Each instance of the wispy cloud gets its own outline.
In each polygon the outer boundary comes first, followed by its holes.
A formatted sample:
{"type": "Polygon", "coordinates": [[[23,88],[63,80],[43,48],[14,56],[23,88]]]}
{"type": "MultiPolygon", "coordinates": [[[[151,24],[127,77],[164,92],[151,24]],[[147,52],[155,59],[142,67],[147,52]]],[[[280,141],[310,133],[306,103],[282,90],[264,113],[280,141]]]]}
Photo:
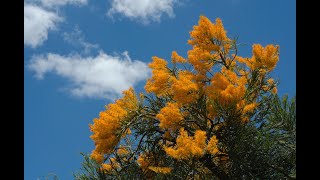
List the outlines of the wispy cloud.
{"type": "Polygon", "coordinates": [[[31,60],[29,66],[28,64],[29,69],[35,72],[35,76],[39,79],[43,79],[46,73],[50,72],[67,79],[72,82],[72,86],[68,87],[70,92],[74,95],[80,97],[108,98],[113,99],[119,97],[122,91],[130,87],[135,85],[139,82],[144,80],[151,74],[147,66],[144,62],[136,60],[131,60],[127,51],[119,55],[109,55],[101,51],[100,54],[95,57],[87,56],[86,58],[79,55],[73,55],[61,56],[63,55],[49,53],[45,55],[34,56],[31,60]]]}
{"type": "Polygon", "coordinates": [[[99,47],[98,44],[94,44],[87,42],[83,33],[78,26],[75,26],[74,30],[71,32],[67,32],[63,33],[63,39],[70,44],[76,47],[79,47],[83,49],[81,52],[83,52],[83,54],[89,54],[92,50],[96,49],[96,51],[99,47]]]}
{"type": "Polygon", "coordinates": [[[55,13],[44,9],[38,6],[29,4],[25,4],[24,7],[24,44],[33,48],[34,48],[42,44],[48,37],[48,31],[51,30],[55,30],[58,22],[59,23],[60,22],[64,19],[55,13]]]}
{"type": "Polygon", "coordinates": [[[40,0],[41,4],[45,7],[51,8],[53,7],[64,6],[68,4],[76,5],[80,6],[82,5],[86,5],[88,2],[88,0],[40,0]]]}
{"type": "Polygon", "coordinates": [[[151,21],[160,22],[161,18],[164,14],[168,15],[170,17],[174,17],[174,14],[173,7],[179,3],[179,0],[111,0],[111,8],[108,10],[107,15],[113,18],[115,14],[120,14],[123,16],[130,18],[131,20],[135,20],[143,23],[146,24],[150,23],[151,21]]]}

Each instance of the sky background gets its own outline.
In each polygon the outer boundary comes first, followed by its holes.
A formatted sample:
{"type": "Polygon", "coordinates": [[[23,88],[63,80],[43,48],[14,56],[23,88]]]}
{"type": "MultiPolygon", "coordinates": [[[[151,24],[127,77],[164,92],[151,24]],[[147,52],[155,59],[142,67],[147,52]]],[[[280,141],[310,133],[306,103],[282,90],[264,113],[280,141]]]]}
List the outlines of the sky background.
{"type": "Polygon", "coordinates": [[[181,55],[185,56],[190,47],[187,43],[192,26],[197,24],[200,15],[206,15],[213,23],[217,17],[221,18],[229,37],[239,37],[238,42],[244,44],[239,51],[240,56],[251,56],[251,44],[280,44],[280,60],[272,75],[281,82],[277,89],[280,95],[288,94],[292,97],[296,92],[296,2],[292,0],[271,0],[267,1],[245,0],[212,0],[206,1],[184,0],[25,0],[24,11],[24,127],[24,177],[28,180],[42,179],[50,173],[58,174],[59,179],[73,179],[72,173],[80,169],[83,158],[80,152],[91,152],[94,148],[93,141],[89,138],[91,134],[88,125],[103,110],[105,105],[121,95],[121,91],[133,86],[137,92],[141,92],[146,79],[151,76],[147,66],[153,55],[169,60],[174,49],[181,55]]]}

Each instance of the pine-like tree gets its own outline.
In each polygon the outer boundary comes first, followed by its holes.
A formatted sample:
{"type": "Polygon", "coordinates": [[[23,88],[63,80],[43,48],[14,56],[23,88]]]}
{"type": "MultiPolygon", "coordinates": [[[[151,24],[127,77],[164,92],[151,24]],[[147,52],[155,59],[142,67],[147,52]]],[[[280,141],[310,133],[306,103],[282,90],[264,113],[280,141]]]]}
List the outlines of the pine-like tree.
{"type": "Polygon", "coordinates": [[[145,85],[146,94],[137,95],[132,88],[123,92],[124,96],[106,107],[90,126],[92,133],[91,139],[95,142],[95,147],[90,156],[86,156],[82,171],[75,174],[75,179],[226,179],[295,179],[296,160],[295,156],[296,146],[295,139],[296,135],[295,126],[296,119],[295,112],[295,100],[288,101],[287,97],[280,99],[277,95],[276,81],[270,77],[270,73],[275,67],[279,59],[279,47],[274,45],[263,46],[259,44],[252,45],[252,57],[239,57],[237,40],[228,38],[220,19],[213,23],[207,18],[201,15],[198,25],[190,32],[191,39],[187,42],[193,47],[185,58],[173,51],[170,64],[165,60],[158,57],[153,57],[153,62],[148,65],[152,70],[152,76],[145,85]]]}

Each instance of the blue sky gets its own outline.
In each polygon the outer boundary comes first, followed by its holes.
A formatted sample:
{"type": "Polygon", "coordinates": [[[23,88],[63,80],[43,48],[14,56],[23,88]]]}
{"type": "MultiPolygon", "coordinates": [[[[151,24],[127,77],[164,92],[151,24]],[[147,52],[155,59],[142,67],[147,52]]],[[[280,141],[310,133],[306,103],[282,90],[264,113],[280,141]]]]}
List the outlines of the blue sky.
{"type": "Polygon", "coordinates": [[[200,15],[204,15],[213,21],[219,16],[222,20],[229,37],[239,36],[238,43],[247,44],[239,49],[241,56],[251,56],[251,44],[280,44],[280,60],[273,74],[281,81],[278,89],[279,95],[288,94],[293,97],[296,92],[296,9],[295,1],[289,0],[285,1],[227,0],[194,1],[190,0],[102,0],[98,1],[90,0],[25,0],[24,11],[24,123],[24,177],[29,180],[40,179],[50,173],[56,173],[60,179],[73,179],[72,173],[79,169],[83,159],[79,152],[91,152],[94,147],[88,125],[111,100],[120,96],[121,91],[132,85],[138,91],[143,91],[143,85],[150,74],[147,66],[153,55],[169,60],[173,50],[184,56],[190,47],[187,43],[192,26],[197,24],[200,15]]]}

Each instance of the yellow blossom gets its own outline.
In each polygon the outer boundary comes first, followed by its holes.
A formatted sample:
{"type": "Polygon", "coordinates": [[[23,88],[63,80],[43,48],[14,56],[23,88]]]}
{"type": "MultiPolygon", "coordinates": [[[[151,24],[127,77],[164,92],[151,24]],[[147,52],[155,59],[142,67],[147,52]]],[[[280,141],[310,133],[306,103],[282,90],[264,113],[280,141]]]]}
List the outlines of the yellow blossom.
{"type": "Polygon", "coordinates": [[[200,73],[205,73],[211,69],[214,64],[212,60],[214,59],[215,55],[216,54],[210,54],[210,52],[204,50],[199,47],[196,46],[191,50],[188,51],[188,62],[193,65],[196,70],[200,73]]]}
{"type": "Polygon", "coordinates": [[[206,88],[206,93],[210,98],[219,100],[220,103],[224,105],[228,105],[231,103],[239,103],[242,99],[244,96],[246,89],[245,85],[247,81],[245,76],[239,77],[237,77],[235,73],[225,69],[222,69],[222,73],[216,73],[213,77],[211,81],[211,85],[206,88]]]}
{"type": "Polygon", "coordinates": [[[100,153],[94,150],[93,150],[91,154],[91,158],[95,160],[97,163],[101,164],[103,162],[104,158],[103,154],[100,153]]]}
{"type": "Polygon", "coordinates": [[[249,104],[244,107],[243,109],[243,113],[251,112],[256,108],[258,104],[254,102],[254,103],[249,104]]]}
{"type": "Polygon", "coordinates": [[[171,59],[172,57],[172,63],[177,63],[175,62],[181,63],[185,63],[186,61],[187,60],[182,57],[178,55],[176,51],[173,51],[172,54],[171,59]]]}
{"type": "Polygon", "coordinates": [[[148,167],[149,169],[157,173],[167,174],[171,172],[172,170],[172,168],[168,167],[159,167],[152,166],[148,167]]]}
{"type": "Polygon", "coordinates": [[[144,154],[140,154],[137,160],[137,162],[142,169],[145,169],[151,165],[152,163],[148,153],[142,153],[144,154]]]}
{"type": "Polygon", "coordinates": [[[263,74],[264,74],[269,71],[272,71],[275,67],[279,59],[279,46],[269,45],[268,44],[265,48],[261,46],[263,45],[258,44],[254,44],[252,47],[252,52],[253,56],[250,58],[245,58],[238,56],[237,55],[235,59],[240,63],[244,63],[252,70],[260,69],[260,73],[263,74]]]}
{"type": "Polygon", "coordinates": [[[226,31],[224,29],[221,19],[217,18],[216,20],[216,24],[213,24],[208,18],[204,16],[200,16],[199,23],[198,21],[198,26],[194,26],[193,29],[190,33],[190,35],[192,39],[187,42],[193,46],[197,46],[202,49],[209,52],[214,51],[212,50],[219,51],[219,48],[220,50],[219,44],[215,44],[213,40],[215,39],[221,43],[223,41],[229,41],[229,40],[226,35],[226,31]]]}
{"type": "Polygon", "coordinates": [[[102,164],[102,169],[107,171],[111,171],[113,169],[111,165],[109,164],[104,164],[106,163],[102,164]]]}
{"type": "Polygon", "coordinates": [[[155,94],[160,96],[164,94],[168,91],[170,83],[171,76],[167,68],[167,62],[163,59],[156,57],[152,57],[153,61],[153,62],[149,64],[149,66],[152,70],[152,76],[151,78],[147,80],[147,82],[145,86],[145,90],[149,93],[155,93],[155,94]]]}
{"type": "Polygon", "coordinates": [[[180,134],[177,138],[175,147],[170,147],[164,146],[164,148],[167,154],[172,157],[176,159],[188,159],[194,156],[202,156],[204,152],[206,145],[206,141],[205,143],[206,137],[206,131],[196,130],[194,137],[188,136],[187,132],[182,127],[180,130],[180,134]]]}
{"type": "Polygon", "coordinates": [[[98,162],[102,163],[104,154],[108,154],[112,152],[114,147],[117,145],[121,138],[115,134],[121,127],[121,123],[131,111],[135,111],[138,107],[138,102],[134,92],[133,87],[128,90],[123,92],[124,97],[118,100],[114,103],[107,106],[105,111],[101,112],[99,118],[94,119],[94,123],[90,125],[90,130],[94,133],[90,137],[95,143],[95,149],[90,156],[98,162]]]}
{"type": "Polygon", "coordinates": [[[174,101],[175,99],[178,103],[179,104],[184,105],[196,101],[198,97],[197,90],[198,92],[198,86],[193,80],[192,82],[193,76],[193,75],[191,72],[187,71],[180,71],[178,75],[178,79],[174,79],[172,85],[172,90],[174,101]]]}
{"type": "Polygon", "coordinates": [[[265,85],[263,85],[262,88],[262,90],[267,91],[269,90],[269,86],[265,85]]]}
{"type": "Polygon", "coordinates": [[[216,21],[214,34],[215,38],[221,41],[227,41],[228,39],[226,35],[226,31],[225,31],[223,26],[222,21],[220,18],[216,18],[216,21]]]}
{"type": "Polygon", "coordinates": [[[265,68],[269,71],[273,70],[277,63],[279,59],[278,51],[279,53],[279,46],[269,45],[268,45],[264,48],[259,44],[255,44],[251,47],[253,47],[252,53],[253,53],[252,61],[251,63],[253,64],[253,68],[261,68],[261,67],[265,68]]]}
{"type": "Polygon", "coordinates": [[[218,140],[214,134],[209,141],[207,147],[207,149],[206,149],[209,153],[213,155],[217,153],[219,151],[217,146],[218,140]]]}
{"type": "Polygon", "coordinates": [[[125,148],[121,147],[117,150],[117,154],[121,156],[121,155],[125,155],[129,153],[129,151],[125,148]]]}
{"type": "Polygon", "coordinates": [[[226,42],[223,46],[225,54],[228,54],[229,53],[232,46],[229,42],[227,44],[226,42]]]}
{"type": "Polygon", "coordinates": [[[117,161],[115,157],[113,157],[109,159],[110,164],[114,170],[115,169],[120,168],[120,165],[117,161]]]}
{"type": "Polygon", "coordinates": [[[246,116],[243,116],[241,120],[243,123],[247,123],[251,120],[246,116]]]}
{"type": "Polygon", "coordinates": [[[194,26],[192,31],[190,33],[191,38],[193,38],[193,39],[188,41],[188,43],[194,46],[198,46],[208,51],[212,51],[214,48],[214,44],[212,41],[213,36],[214,38],[215,29],[214,25],[209,19],[204,16],[200,16],[199,23],[198,21],[198,26],[194,26]]]}
{"type": "Polygon", "coordinates": [[[235,59],[237,61],[240,63],[246,63],[248,60],[248,58],[244,58],[240,56],[236,56],[235,59]]]}
{"type": "Polygon", "coordinates": [[[181,123],[183,119],[183,117],[180,112],[179,108],[176,103],[169,103],[171,102],[167,103],[166,107],[162,108],[159,113],[159,114],[156,115],[156,118],[159,119],[160,122],[159,127],[163,129],[177,129],[181,123]]]}
{"type": "Polygon", "coordinates": [[[274,79],[271,78],[267,80],[267,83],[270,85],[274,84],[274,79]]]}

